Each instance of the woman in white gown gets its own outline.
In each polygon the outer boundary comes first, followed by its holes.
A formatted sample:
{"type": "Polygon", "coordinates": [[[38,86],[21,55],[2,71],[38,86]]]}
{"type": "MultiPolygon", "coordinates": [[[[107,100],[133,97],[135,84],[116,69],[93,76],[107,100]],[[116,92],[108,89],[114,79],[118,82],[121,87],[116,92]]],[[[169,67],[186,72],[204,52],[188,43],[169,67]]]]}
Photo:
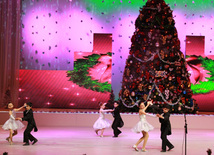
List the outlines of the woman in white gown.
{"type": "Polygon", "coordinates": [[[103,135],[105,128],[109,128],[111,125],[111,121],[107,119],[105,119],[105,114],[103,113],[107,112],[111,112],[113,111],[112,109],[108,109],[104,110],[105,108],[106,103],[100,103],[100,107],[99,114],[100,116],[99,117],[94,124],[93,127],[97,135],[98,135],[98,132],[101,131],[100,136],[101,137],[103,137],[103,135]]]}
{"type": "Polygon", "coordinates": [[[142,151],[144,152],[148,151],[145,148],[147,141],[149,137],[148,131],[152,130],[155,128],[152,125],[147,122],[146,117],[147,113],[145,112],[149,105],[153,103],[149,102],[151,101],[147,102],[147,106],[145,106],[143,102],[140,105],[139,114],[140,120],[132,129],[132,131],[137,133],[141,133],[143,134],[143,138],[142,136],[133,147],[137,152],[138,150],[138,148],[137,148],[139,144],[143,141],[144,141],[143,144],[142,151]]]}
{"type": "Polygon", "coordinates": [[[16,116],[16,111],[18,111],[22,109],[22,107],[23,109],[25,105],[24,105],[21,107],[17,109],[14,109],[13,103],[8,103],[9,114],[9,118],[4,124],[2,127],[4,130],[9,130],[9,137],[6,138],[7,141],[11,144],[13,144],[13,139],[12,141],[13,136],[17,135],[18,134],[17,130],[20,129],[22,129],[24,127],[23,123],[17,120],[15,120],[16,116]]]}

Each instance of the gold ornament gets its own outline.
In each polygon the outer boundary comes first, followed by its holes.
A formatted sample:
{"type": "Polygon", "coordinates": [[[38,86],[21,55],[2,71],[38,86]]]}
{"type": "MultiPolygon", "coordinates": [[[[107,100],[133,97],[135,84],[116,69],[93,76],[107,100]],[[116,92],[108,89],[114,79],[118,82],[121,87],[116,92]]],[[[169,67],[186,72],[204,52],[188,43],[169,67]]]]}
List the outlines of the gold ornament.
{"type": "Polygon", "coordinates": [[[164,46],[166,44],[166,40],[167,36],[162,35],[162,40],[164,46]]]}
{"type": "Polygon", "coordinates": [[[171,25],[172,23],[172,17],[168,17],[169,24],[171,25]]]}

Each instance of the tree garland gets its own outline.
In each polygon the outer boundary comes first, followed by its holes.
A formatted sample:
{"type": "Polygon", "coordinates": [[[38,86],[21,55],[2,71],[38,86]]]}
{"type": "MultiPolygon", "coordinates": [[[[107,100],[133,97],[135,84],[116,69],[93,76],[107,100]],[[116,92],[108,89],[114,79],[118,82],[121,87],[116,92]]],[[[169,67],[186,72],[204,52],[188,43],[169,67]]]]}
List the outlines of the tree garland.
{"type": "MultiPolygon", "coordinates": [[[[154,86],[157,90],[163,101],[168,104],[172,106],[173,105],[175,105],[179,103],[182,97],[182,95],[179,97],[177,101],[173,103],[169,102],[165,99],[163,95],[155,83],[154,82],[150,91],[149,92],[149,96],[148,94],[146,101],[145,99],[144,104],[150,99],[151,93],[154,88],[154,86]]],[[[135,103],[134,101],[130,95],[129,98],[132,102],[133,104],[134,102],[134,104],[130,106],[125,103],[123,98],[121,96],[120,98],[124,106],[128,108],[133,108],[134,106],[138,106],[140,101],[142,100],[137,100],[135,103]]]]}
{"type": "Polygon", "coordinates": [[[134,102],[131,102],[135,104],[131,105],[128,105],[124,103],[124,98],[123,100],[121,96],[120,99],[121,100],[123,105],[127,108],[133,108],[134,106],[138,106],[140,101],[142,100],[137,100],[135,103],[131,97],[130,95],[129,98],[134,102]]]}
{"type": "MultiPolygon", "coordinates": [[[[124,103],[124,100],[121,96],[120,99],[125,107],[128,108],[133,108],[134,106],[138,106],[141,100],[137,100],[136,103],[129,94],[129,99],[133,102],[131,103],[135,103],[134,104],[130,106],[124,103]]],[[[146,101],[144,101],[144,104],[149,100],[151,93],[154,87],[154,85],[153,85],[151,90],[150,91],[148,96],[147,97],[146,101]]]]}
{"type": "Polygon", "coordinates": [[[135,57],[134,53],[132,56],[137,60],[143,63],[145,63],[149,61],[153,60],[158,51],[152,55],[148,60],[144,61],[136,57],[135,57]]]}
{"type": "Polygon", "coordinates": [[[179,60],[175,62],[171,62],[165,61],[161,58],[159,51],[157,49],[156,53],[153,54],[148,60],[144,61],[134,56],[134,54],[131,55],[137,60],[143,63],[149,62],[149,61],[153,60],[156,54],[158,55],[159,59],[163,62],[167,64],[175,64],[181,60],[181,58],[179,55],[179,60]]]}
{"type": "Polygon", "coordinates": [[[154,84],[156,88],[159,93],[159,94],[164,102],[170,105],[175,105],[179,103],[182,97],[182,94],[177,101],[173,103],[171,103],[166,100],[161,92],[155,83],[154,84]]]}

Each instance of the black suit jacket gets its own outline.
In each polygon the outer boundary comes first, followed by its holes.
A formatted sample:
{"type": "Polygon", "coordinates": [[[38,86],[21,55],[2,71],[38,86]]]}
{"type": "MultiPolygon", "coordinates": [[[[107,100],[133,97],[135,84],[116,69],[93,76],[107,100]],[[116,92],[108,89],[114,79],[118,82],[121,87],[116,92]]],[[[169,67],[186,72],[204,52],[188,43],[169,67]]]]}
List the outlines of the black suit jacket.
{"type": "Polygon", "coordinates": [[[33,126],[35,132],[39,131],[38,130],[34,119],[33,112],[33,111],[31,108],[28,112],[26,109],[23,113],[24,117],[23,116],[22,121],[27,121],[28,122],[28,126],[33,126]]]}
{"type": "Polygon", "coordinates": [[[117,127],[121,127],[125,124],[124,123],[120,115],[119,107],[116,107],[112,113],[112,114],[114,118],[113,125],[116,125],[117,127]]]}
{"type": "Polygon", "coordinates": [[[171,135],[171,124],[169,119],[170,115],[169,111],[168,113],[164,113],[163,118],[164,116],[164,119],[160,118],[159,117],[159,121],[161,124],[161,132],[163,132],[167,130],[168,131],[167,135],[171,135]]]}

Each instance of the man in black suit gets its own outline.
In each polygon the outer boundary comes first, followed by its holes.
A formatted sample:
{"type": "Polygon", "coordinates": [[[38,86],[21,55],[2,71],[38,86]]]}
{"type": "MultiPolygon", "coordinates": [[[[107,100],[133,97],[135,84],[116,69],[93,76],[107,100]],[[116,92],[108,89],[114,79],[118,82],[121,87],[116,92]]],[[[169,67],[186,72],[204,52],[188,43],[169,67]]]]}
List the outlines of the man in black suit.
{"type": "Polygon", "coordinates": [[[31,102],[27,102],[29,103],[26,103],[26,109],[23,114],[25,116],[22,118],[17,118],[17,120],[23,121],[27,121],[28,123],[27,127],[24,132],[24,143],[26,143],[22,145],[26,146],[29,145],[29,140],[34,143],[31,144],[33,145],[38,141],[32,134],[31,136],[31,132],[34,128],[34,132],[37,132],[38,130],[34,119],[32,107],[32,103],[31,102]]]}
{"type": "Polygon", "coordinates": [[[120,115],[119,106],[120,105],[116,102],[114,102],[114,112],[113,110],[112,114],[114,118],[113,125],[112,123],[112,128],[114,132],[114,136],[112,137],[118,137],[119,134],[122,133],[118,128],[119,126],[121,128],[124,124],[124,123],[120,115]]]}
{"type": "Polygon", "coordinates": [[[157,113],[157,117],[159,117],[159,121],[161,124],[161,134],[162,144],[162,148],[161,152],[166,152],[166,146],[168,147],[168,151],[169,151],[175,147],[169,142],[168,138],[167,140],[167,135],[171,135],[171,126],[169,118],[170,116],[169,109],[170,111],[170,107],[168,104],[164,106],[163,109],[163,113],[162,115],[158,114],[157,113]]]}

